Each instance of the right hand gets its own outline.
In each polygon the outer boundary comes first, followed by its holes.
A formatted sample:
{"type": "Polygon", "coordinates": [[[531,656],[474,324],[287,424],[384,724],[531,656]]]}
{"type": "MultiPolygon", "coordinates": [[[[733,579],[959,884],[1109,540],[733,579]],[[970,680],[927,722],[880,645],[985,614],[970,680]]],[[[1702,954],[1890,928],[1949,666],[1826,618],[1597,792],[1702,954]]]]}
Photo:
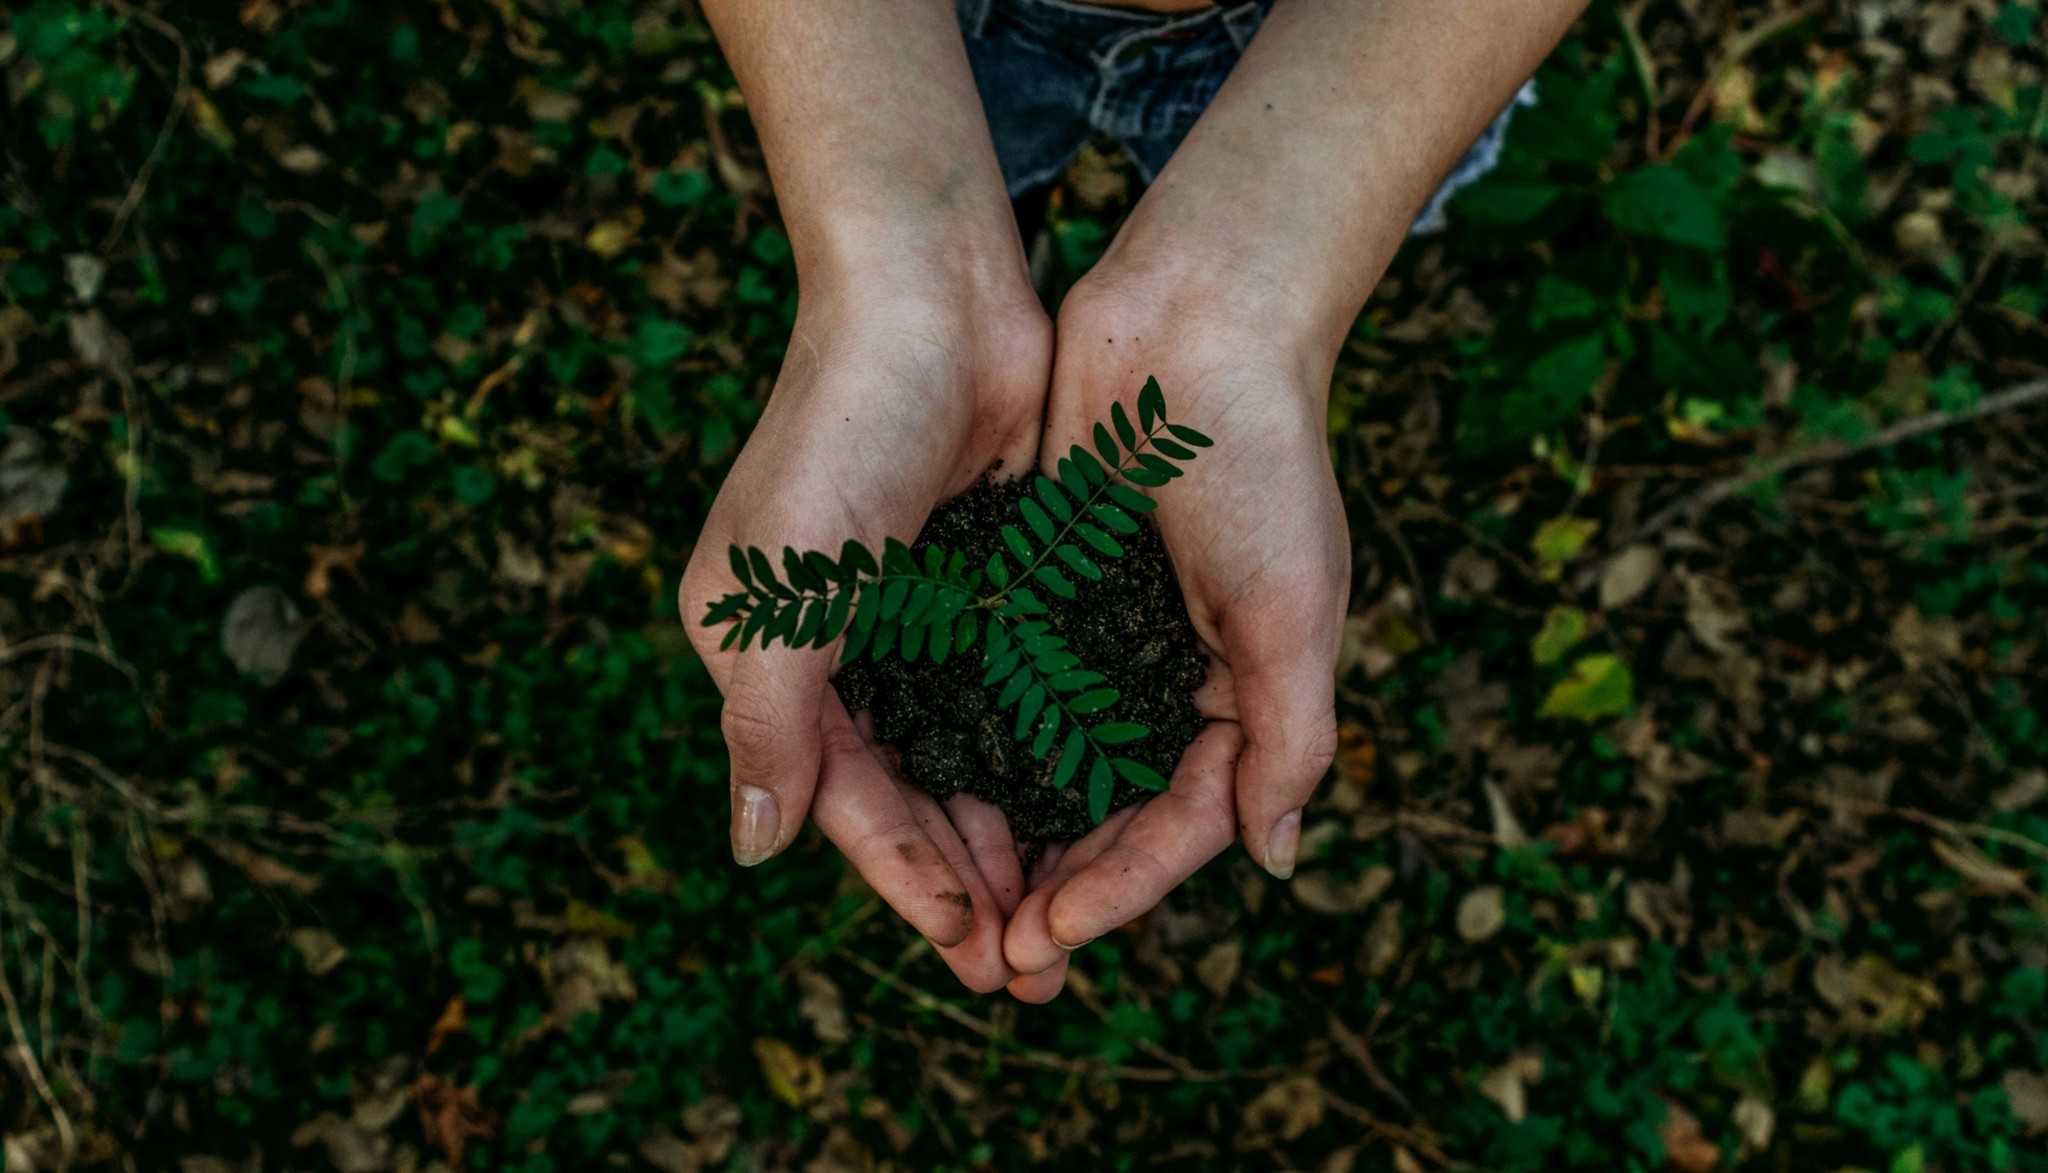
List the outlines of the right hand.
{"type": "Polygon", "coordinates": [[[930,941],[965,983],[981,993],[1000,988],[1015,976],[1002,957],[1003,928],[1025,893],[1017,850],[1001,812],[975,798],[958,796],[944,807],[896,775],[889,758],[854,722],[829,682],[838,650],[718,650],[726,629],[702,626],[707,605],[737,588],[728,564],[728,545],[759,546],[778,562],[783,546],[836,552],[851,537],[879,552],[887,536],[911,542],[936,504],[963,491],[1000,462],[1001,475],[1017,475],[1033,467],[1050,370],[1053,331],[1020,272],[990,291],[942,272],[905,277],[871,270],[845,282],[810,282],[802,289],[793,336],[769,403],[716,498],[678,591],[683,622],[724,698],[722,727],[731,758],[732,846],[736,862],[751,867],[789,846],[808,813],[881,897],[930,941]]]}

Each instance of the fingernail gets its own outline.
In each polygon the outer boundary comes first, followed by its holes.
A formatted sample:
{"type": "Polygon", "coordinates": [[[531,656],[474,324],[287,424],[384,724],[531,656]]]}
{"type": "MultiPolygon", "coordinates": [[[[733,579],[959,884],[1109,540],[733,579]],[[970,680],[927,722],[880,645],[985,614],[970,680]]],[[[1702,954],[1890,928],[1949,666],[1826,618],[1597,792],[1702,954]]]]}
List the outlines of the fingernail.
{"type": "Polygon", "coordinates": [[[1073,944],[1068,944],[1059,940],[1056,936],[1050,937],[1056,945],[1067,952],[1071,952],[1078,949],[1093,941],[1096,938],[1089,938],[1073,944]]]}
{"type": "Polygon", "coordinates": [[[1276,822],[1270,836],[1263,863],[1264,867],[1276,878],[1287,881],[1294,873],[1300,836],[1302,812],[1298,808],[1285,815],[1276,822]]]}
{"type": "Polygon", "coordinates": [[[748,785],[740,785],[735,788],[732,845],[734,859],[742,867],[752,867],[767,859],[775,853],[780,829],[780,810],[775,798],[768,790],[748,785]]]}

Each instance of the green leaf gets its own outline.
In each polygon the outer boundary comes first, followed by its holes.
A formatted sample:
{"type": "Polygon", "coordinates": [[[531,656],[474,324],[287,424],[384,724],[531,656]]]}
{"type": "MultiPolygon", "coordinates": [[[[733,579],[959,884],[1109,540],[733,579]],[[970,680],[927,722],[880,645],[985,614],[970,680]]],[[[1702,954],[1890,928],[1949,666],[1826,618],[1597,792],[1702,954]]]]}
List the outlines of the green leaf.
{"type": "Polygon", "coordinates": [[[1072,518],[1073,508],[1058,484],[1043,475],[1035,477],[1034,486],[1038,498],[1047,512],[1060,522],[1064,523],[1072,518]]]}
{"type": "Polygon", "coordinates": [[[941,613],[927,628],[928,653],[934,665],[942,665],[951,654],[953,641],[950,616],[941,613]]]}
{"type": "Polygon", "coordinates": [[[1077,573],[1092,581],[1099,581],[1104,575],[1099,566],[1083,554],[1073,545],[1063,543],[1054,549],[1055,555],[1077,573]]]}
{"type": "Polygon", "coordinates": [[[822,627],[818,634],[815,646],[822,648],[828,644],[843,631],[851,609],[854,591],[849,587],[843,587],[832,596],[822,627]]]}
{"type": "Polygon", "coordinates": [[[998,707],[1005,708],[1015,704],[1024,694],[1027,688],[1034,687],[1029,672],[1015,672],[1008,680],[998,697],[998,707]]]}
{"type": "Polygon", "coordinates": [[[1106,818],[1113,791],[1113,774],[1107,759],[1099,754],[1094,759],[1090,768],[1088,797],[1091,822],[1099,824],[1106,818]]]}
{"type": "Polygon", "coordinates": [[[1164,422],[1166,415],[1166,406],[1164,397],[1156,378],[1149,376],[1138,396],[1138,404],[1141,424],[1148,434],[1155,430],[1155,423],[1164,422]]]}
{"type": "Polygon", "coordinates": [[[889,657],[901,628],[885,620],[877,624],[872,643],[872,657],[878,661],[889,657]]]}
{"type": "Polygon", "coordinates": [[[1083,715],[1101,711],[1117,703],[1121,694],[1113,688],[1103,688],[1084,693],[1068,702],[1066,706],[1071,713],[1083,715]]]}
{"type": "Polygon", "coordinates": [[[1543,703],[1538,715],[1591,721],[1624,713],[1631,707],[1633,698],[1633,675],[1619,656],[1602,653],[1585,656],[1574,664],[1569,675],[1555,685],[1543,703]]]}
{"type": "Polygon", "coordinates": [[[1191,461],[1196,458],[1196,454],[1191,450],[1163,437],[1154,437],[1152,441],[1152,447],[1158,452],[1173,459],[1181,461],[1191,461]]]}
{"type": "Polygon", "coordinates": [[[922,625],[928,620],[928,614],[935,596],[937,588],[931,581],[919,581],[912,589],[901,614],[901,621],[906,627],[922,625]]]}
{"type": "Polygon", "coordinates": [[[1112,404],[1111,417],[1117,436],[1125,450],[1135,453],[1138,446],[1138,435],[1130,419],[1120,401],[1112,404]]]}
{"type": "Polygon", "coordinates": [[[750,596],[743,593],[725,596],[709,606],[706,616],[702,621],[702,626],[713,626],[731,619],[740,614],[745,608],[750,596]]]}
{"type": "Polygon", "coordinates": [[[1043,686],[1033,683],[1021,699],[1015,726],[1015,737],[1020,740],[1027,736],[1033,722],[1043,707],[1048,695],[1043,686]]]}
{"type": "Polygon", "coordinates": [[[747,555],[754,572],[755,583],[757,587],[784,597],[790,597],[793,593],[780,584],[765,553],[757,548],[748,548],[747,555]]]}
{"type": "Polygon", "coordinates": [[[1194,448],[1207,448],[1213,446],[1214,441],[1206,435],[1191,427],[1175,424],[1169,424],[1167,429],[1174,438],[1194,448]]]}
{"type": "Polygon", "coordinates": [[[1165,485],[1170,478],[1151,469],[1143,467],[1131,467],[1123,470],[1124,477],[1133,483],[1146,488],[1156,488],[1165,485]]]}
{"type": "Polygon", "coordinates": [[[1163,477],[1170,479],[1183,475],[1182,471],[1170,461],[1149,452],[1137,456],[1138,463],[1144,468],[1163,477]]]}
{"type": "Polygon", "coordinates": [[[899,540],[893,537],[885,539],[885,545],[882,561],[882,569],[888,574],[915,574],[917,570],[915,560],[907,546],[899,540]]]}
{"type": "Polygon", "coordinates": [[[1028,541],[1015,526],[1007,524],[1001,527],[1001,536],[1014,556],[1024,565],[1029,565],[1034,559],[1034,552],[1028,541]]]}
{"type": "Polygon", "coordinates": [[[863,628],[857,623],[848,630],[846,641],[841,645],[840,663],[844,664],[853,662],[866,649],[872,636],[873,627],[863,628]]]}
{"type": "Polygon", "coordinates": [[[1061,749],[1060,756],[1054,770],[1053,784],[1056,789],[1063,789],[1069,784],[1076,773],[1084,756],[1086,731],[1077,723],[1071,730],[1061,749]]]}
{"type": "Polygon", "coordinates": [[[1070,457],[1085,479],[1092,485],[1101,485],[1108,479],[1108,475],[1102,464],[1094,456],[1078,445],[1070,447],[1070,457]]]}
{"type": "Polygon", "coordinates": [[[1098,553],[1111,558],[1121,558],[1125,552],[1124,548],[1112,538],[1101,530],[1084,522],[1075,525],[1074,532],[1088,545],[1098,553]]]}
{"type": "Polygon", "coordinates": [[[783,567],[789,583],[799,591],[812,592],[823,590],[826,580],[792,548],[785,545],[782,552],[783,567]]]}
{"type": "Polygon", "coordinates": [[[907,663],[915,662],[923,647],[927,629],[923,625],[907,624],[901,630],[899,655],[907,663]]]}
{"type": "Polygon", "coordinates": [[[879,615],[882,600],[883,588],[871,582],[857,587],[859,597],[854,608],[853,623],[854,629],[864,635],[870,634],[879,615]]]}
{"type": "Polygon", "coordinates": [[[849,577],[860,575],[871,576],[877,574],[879,569],[871,552],[859,542],[849,539],[843,544],[839,564],[842,571],[849,577]]]}
{"type": "Polygon", "coordinates": [[[738,545],[730,545],[728,549],[730,565],[734,577],[738,580],[742,587],[752,587],[752,577],[745,554],[738,545]]]}
{"type": "Polygon", "coordinates": [[[1041,662],[1037,667],[1048,676],[1048,682],[1055,690],[1063,693],[1076,691],[1103,682],[1106,678],[1102,673],[1088,669],[1070,668],[1063,670],[1049,669],[1041,662]]]}
{"type": "Polygon", "coordinates": [[[1069,599],[1074,598],[1076,594],[1075,588],[1055,566],[1043,565],[1034,569],[1033,576],[1059,597],[1069,599]]]}
{"type": "Polygon", "coordinates": [[[1099,422],[1093,427],[1093,440],[1103,465],[1109,468],[1116,468],[1120,462],[1119,450],[1106,427],[1099,422]]]}
{"type": "Polygon", "coordinates": [[[1061,710],[1055,706],[1045,709],[1043,720],[1040,724],[1031,748],[1034,758],[1042,760],[1050,749],[1059,727],[1061,710]]]}
{"type": "Polygon", "coordinates": [[[802,556],[805,565],[817,575],[820,581],[819,590],[825,589],[832,583],[839,581],[841,576],[839,567],[823,551],[806,551],[802,556]]]}
{"type": "Polygon", "coordinates": [[[1540,630],[1531,642],[1532,658],[1537,665],[1547,665],[1559,661],[1567,651],[1583,639],[1587,630],[1587,617],[1581,609],[1565,606],[1557,606],[1550,609],[1540,630]]]}
{"type": "Polygon", "coordinates": [[[1047,614],[1047,608],[1028,587],[1019,586],[1010,592],[1010,607],[1015,608],[1015,613],[1025,615],[1047,614]]]}
{"type": "Polygon", "coordinates": [[[762,601],[748,617],[744,625],[740,645],[742,651],[746,650],[758,635],[762,634],[776,615],[776,609],[773,599],[762,601]]]}
{"type": "Polygon", "coordinates": [[[1110,722],[1096,727],[1090,731],[1090,736],[1099,743],[1105,745],[1114,745],[1125,744],[1139,740],[1149,735],[1149,728],[1141,724],[1125,722],[1110,722]]]}
{"type": "Polygon", "coordinates": [[[910,581],[898,578],[888,582],[882,586],[882,597],[880,618],[884,620],[896,620],[903,610],[905,600],[910,593],[910,581]]]}
{"type": "Polygon", "coordinates": [[[1686,172],[1670,164],[1651,164],[1616,178],[1600,195],[1609,220],[1621,230],[1715,252],[1728,247],[1723,214],[1710,194],[1698,186],[1686,172]]]}
{"type": "Polygon", "coordinates": [[[1018,500],[1018,509],[1033,532],[1041,542],[1051,543],[1056,530],[1054,523],[1037,502],[1027,496],[1018,500]]]}
{"type": "Polygon", "coordinates": [[[999,589],[1007,587],[1011,580],[1009,568],[999,552],[992,552],[986,567],[986,573],[989,581],[999,589]]]}
{"type": "Polygon", "coordinates": [[[1146,495],[1128,486],[1116,483],[1107,484],[1104,490],[1109,498],[1122,507],[1136,513],[1147,513],[1156,508],[1156,502],[1146,495]]]}
{"type": "Polygon", "coordinates": [[[953,652],[957,654],[965,654],[973,645],[979,633],[976,612],[970,610],[962,613],[956,622],[953,652]]]}
{"type": "Polygon", "coordinates": [[[1091,514],[1108,528],[1127,534],[1136,533],[1139,528],[1138,523],[1118,506],[1109,502],[1099,502],[1091,507],[1091,514]]]}
{"type": "MultiPolygon", "coordinates": [[[[1089,483],[1075,462],[1070,458],[1061,458],[1057,465],[1060,484],[1067,494],[1077,501],[1085,502],[1089,495],[1089,483]]],[[[1067,520],[1064,515],[1061,520],[1067,520]]]]}
{"type": "MultiPolygon", "coordinates": [[[[1063,674],[1081,666],[1080,658],[1065,648],[1063,644],[1039,652],[1033,662],[1034,667],[1043,675],[1063,674]]],[[[1069,688],[1061,688],[1060,691],[1073,691],[1069,688]]]]}
{"type": "Polygon", "coordinates": [[[728,628],[720,644],[720,651],[730,650],[740,637],[742,630],[742,625],[736,623],[728,628]]]}
{"type": "Polygon", "coordinates": [[[984,687],[990,687],[1010,677],[1023,662],[1023,654],[1017,650],[991,657],[987,662],[982,682],[984,687]]]}
{"type": "Polygon", "coordinates": [[[1118,775],[1137,786],[1157,792],[1168,789],[1168,781],[1150,767],[1130,759],[1120,757],[1112,759],[1112,765],[1118,775]]]}
{"type": "Polygon", "coordinates": [[[814,598],[803,606],[801,618],[790,641],[793,647],[802,647],[808,645],[815,639],[824,619],[825,613],[829,605],[824,598],[814,598]]]}

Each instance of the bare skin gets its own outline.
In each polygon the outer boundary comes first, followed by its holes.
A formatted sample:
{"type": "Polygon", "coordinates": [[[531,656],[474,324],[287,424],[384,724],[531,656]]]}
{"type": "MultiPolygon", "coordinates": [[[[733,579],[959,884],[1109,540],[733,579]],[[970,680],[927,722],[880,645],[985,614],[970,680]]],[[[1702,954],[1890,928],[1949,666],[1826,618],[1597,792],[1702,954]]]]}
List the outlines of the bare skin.
{"type": "Polygon", "coordinates": [[[1062,989],[1070,950],[1143,914],[1234,839],[1276,877],[1293,874],[1303,807],[1335,753],[1333,672],[1349,589],[1350,542],[1325,439],[1326,398],[1338,348],[1414,217],[1443,175],[1567,29],[1584,0],[1280,0],[1232,76],[1090,274],[1069,295],[1054,327],[1037,314],[949,0],[898,0],[877,20],[878,0],[706,0],[705,6],[751,105],[797,255],[801,308],[791,355],[767,411],[718,499],[681,588],[686,618],[732,587],[723,552],[728,541],[834,548],[847,537],[912,536],[932,507],[1000,457],[1009,469],[1027,467],[1040,448],[1061,453],[1151,374],[1167,389],[1176,416],[1214,436],[1218,446],[1162,495],[1156,517],[1214,671],[1196,700],[1212,720],[1162,794],[1046,857],[1027,882],[1001,815],[969,798],[941,807],[902,782],[829,691],[827,652],[706,655],[727,702],[725,723],[733,754],[736,857],[755,863],[790,843],[806,811],[902,916],[930,938],[968,986],[1045,1002],[1062,989]],[[921,453],[911,466],[871,459],[876,451],[921,453]]]}

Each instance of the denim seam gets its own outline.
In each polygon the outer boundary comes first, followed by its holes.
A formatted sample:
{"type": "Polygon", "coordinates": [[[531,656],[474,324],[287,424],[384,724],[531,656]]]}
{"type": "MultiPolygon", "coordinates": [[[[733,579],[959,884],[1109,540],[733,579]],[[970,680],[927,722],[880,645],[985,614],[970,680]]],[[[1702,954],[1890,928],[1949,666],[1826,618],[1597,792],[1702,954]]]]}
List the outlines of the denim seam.
{"type": "Polygon", "coordinates": [[[956,9],[959,13],[964,37],[976,39],[983,37],[991,12],[994,0],[956,0],[956,9]]]}

